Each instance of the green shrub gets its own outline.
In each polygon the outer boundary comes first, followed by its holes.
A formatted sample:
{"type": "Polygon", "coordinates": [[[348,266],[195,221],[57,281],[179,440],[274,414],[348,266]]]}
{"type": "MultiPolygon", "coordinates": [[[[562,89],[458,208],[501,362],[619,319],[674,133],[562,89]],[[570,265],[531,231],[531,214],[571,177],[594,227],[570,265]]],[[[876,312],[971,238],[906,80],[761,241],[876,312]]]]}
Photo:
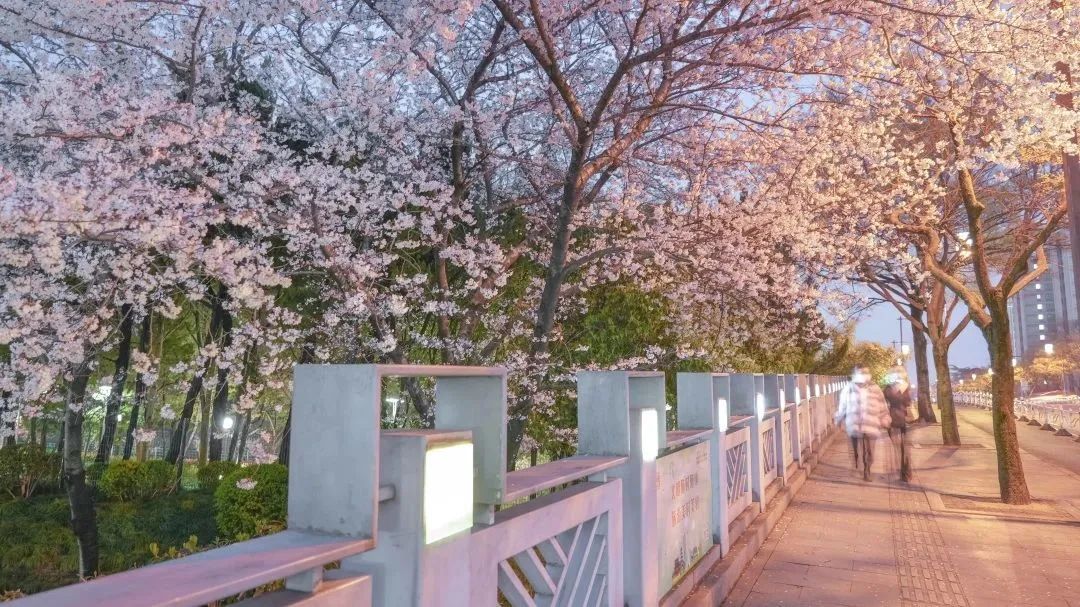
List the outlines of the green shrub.
{"type": "Polygon", "coordinates": [[[18,444],[0,448],[0,490],[9,493],[12,497],[26,499],[32,496],[37,489],[44,487],[58,488],[61,464],[61,456],[57,453],[47,453],[39,444],[18,444]]]}
{"type": "Polygon", "coordinates": [[[198,469],[197,476],[199,489],[211,491],[215,490],[224,478],[228,476],[240,467],[238,464],[228,461],[218,461],[214,462],[209,462],[198,469]]]}
{"type": "Polygon", "coordinates": [[[263,464],[241,468],[226,476],[217,487],[214,497],[216,519],[220,536],[228,540],[265,534],[282,529],[285,525],[288,469],[282,464],[263,464]]]}
{"type": "MultiPolygon", "coordinates": [[[[70,527],[67,499],[48,496],[0,504],[0,592],[19,589],[27,593],[39,592],[78,581],[77,571],[78,555],[75,539],[70,527]]],[[[197,491],[166,495],[140,502],[110,502],[99,504],[97,509],[100,547],[100,572],[105,575],[154,562],[151,544],[169,547],[183,545],[192,535],[212,541],[217,532],[213,514],[213,496],[207,492],[197,491]]]]}
{"type": "Polygon", "coordinates": [[[105,499],[119,501],[145,500],[168,493],[174,486],[175,468],[167,462],[158,460],[141,462],[128,460],[111,462],[101,474],[98,487],[105,499]]]}

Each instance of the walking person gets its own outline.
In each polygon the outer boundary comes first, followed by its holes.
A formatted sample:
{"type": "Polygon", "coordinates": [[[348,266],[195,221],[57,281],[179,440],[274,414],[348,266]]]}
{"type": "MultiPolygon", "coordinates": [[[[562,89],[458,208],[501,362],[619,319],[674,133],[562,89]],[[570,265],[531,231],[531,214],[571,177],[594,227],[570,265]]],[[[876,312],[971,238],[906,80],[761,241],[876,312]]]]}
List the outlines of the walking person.
{"type": "Polygon", "coordinates": [[[858,468],[860,450],[862,458],[863,478],[867,481],[871,480],[870,472],[873,461],[873,441],[880,437],[883,431],[891,426],[891,416],[882,391],[873,381],[868,366],[858,365],[853,369],[851,380],[840,393],[836,422],[844,424],[846,431],[851,440],[858,468]]]}
{"type": "Polygon", "coordinates": [[[889,434],[895,444],[899,442],[900,464],[900,477],[903,482],[909,482],[911,478],[907,430],[909,413],[912,399],[906,372],[902,367],[896,367],[887,375],[884,395],[888,405],[891,418],[891,422],[889,434]]]}

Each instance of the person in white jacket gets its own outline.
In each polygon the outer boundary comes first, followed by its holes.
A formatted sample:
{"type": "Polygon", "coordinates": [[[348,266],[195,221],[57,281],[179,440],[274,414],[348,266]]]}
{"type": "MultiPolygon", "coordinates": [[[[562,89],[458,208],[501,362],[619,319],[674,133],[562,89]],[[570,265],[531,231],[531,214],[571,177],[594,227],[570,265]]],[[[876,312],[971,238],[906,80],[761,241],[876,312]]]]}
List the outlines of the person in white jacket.
{"type": "Polygon", "coordinates": [[[853,369],[851,380],[843,389],[840,394],[836,420],[838,424],[843,423],[855,453],[855,468],[859,467],[859,450],[862,453],[863,478],[867,481],[871,480],[870,470],[873,460],[873,442],[890,427],[892,419],[883,392],[873,381],[868,367],[859,364],[853,369]]]}

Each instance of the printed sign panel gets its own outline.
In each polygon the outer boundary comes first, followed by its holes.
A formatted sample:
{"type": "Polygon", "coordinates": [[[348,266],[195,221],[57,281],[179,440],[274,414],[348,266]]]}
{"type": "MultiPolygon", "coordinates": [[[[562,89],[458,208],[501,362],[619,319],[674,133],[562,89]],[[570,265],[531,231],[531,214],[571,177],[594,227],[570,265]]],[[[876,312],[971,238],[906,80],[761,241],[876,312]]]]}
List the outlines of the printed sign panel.
{"type": "Polygon", "coordinates": [[[700,443],[660,458],[657,463],[658,519],[660,554],[660,589],[664,594],[695,565],[713,545],[710,523],[711,513],[711,482],[709,470],[709,443],[700,443]]]}

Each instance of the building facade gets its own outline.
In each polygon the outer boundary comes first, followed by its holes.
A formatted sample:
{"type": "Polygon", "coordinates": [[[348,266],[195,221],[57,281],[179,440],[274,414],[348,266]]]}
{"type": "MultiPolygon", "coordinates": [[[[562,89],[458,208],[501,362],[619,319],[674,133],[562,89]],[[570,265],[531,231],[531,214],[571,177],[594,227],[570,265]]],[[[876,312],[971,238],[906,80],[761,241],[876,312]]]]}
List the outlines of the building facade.
{"type": "Polygon", "coordinates": [[[1026,361],[1046,351],[1046,345],[1061,341],[1080,330],[1080,316],[1078,310],[1073,258],[1067,239],[1062,239],[1046,246],[1048,269],[1011,299],[1009,305],[1010,322],[1015,356],[1022,361],[1026,361]]]}

